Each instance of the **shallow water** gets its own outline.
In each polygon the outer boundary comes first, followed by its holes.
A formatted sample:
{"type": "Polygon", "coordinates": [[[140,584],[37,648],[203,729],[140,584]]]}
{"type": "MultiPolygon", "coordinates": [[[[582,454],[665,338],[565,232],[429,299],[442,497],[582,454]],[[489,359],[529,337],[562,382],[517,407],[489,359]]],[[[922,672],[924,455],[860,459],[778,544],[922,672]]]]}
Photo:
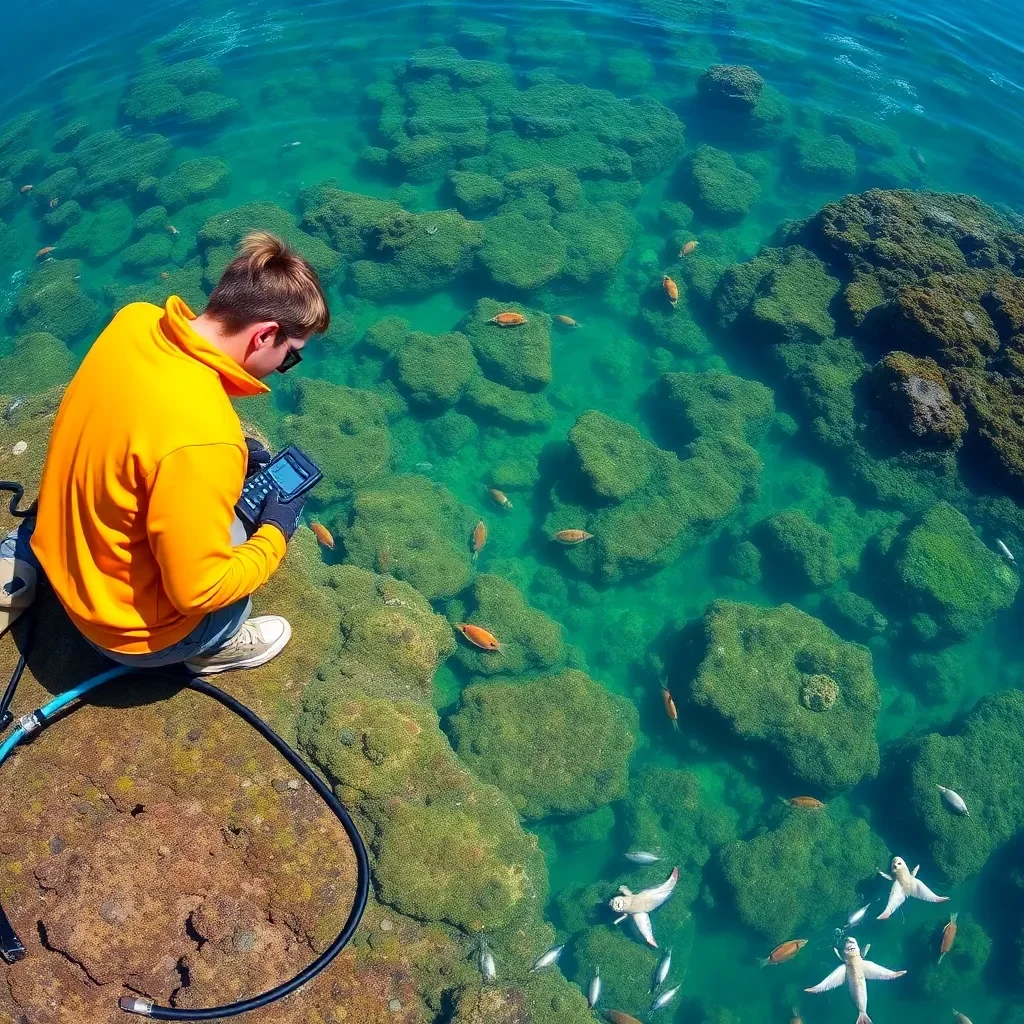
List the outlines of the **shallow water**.
{"type": "MultiPolygon", "coordinates": [[[[752,256],[782,221],[803,217],[846,192],[905,184],[972,194],[1023,213],[1024,31],[1012,5],[992,3],[868,4],[658,0],[634,4],[567,2],[392,4],[374,7],[347,3],[249,4],[142,4],[52,2],[8,12],[7,42],[20,56],[0,67],[0,120],[40,108],[36,145],[74,118],[139,135],[118,107],[129,83],[143,67],[200,57],[222,70],[219,91],[239,102],[236,115],[203,130],[158,126],[174,143],[174,161],[213,155],[230,165],[230,186],[205,203],[199,220],[177,215],[186,235],[215,211],[264,200],[294,212],[300,189],[332,177],[345,190],[398,200],[419,214],[451,206],[443,172],[412,183],[367,167],[360,154],[378,141],[378,113],[364,100],[364,89],[423,46],[456,45],[523,75],[544,67],[568,81],[661,101],[686,122],[686,148],[717,139],[716,125],[691,98],[696,75],[713,63],[751,64],[808,124],[842,114],[885,126],[898,136],[904,181],[862,159],[853,180],[816,185],[787,173],[781,146],[765,145],[760,200],[736,228],[695,220],[690,228],[703,247],[736,263],[752,256]],[[464,16],[504,29],[504,38],[489,50],[476,51],[455,28],[464,16]],[[864,23],[871,13],[890,15],[897,31],[864,23]]],[[[720,369],[758,378],[757,338],[738,339],[709,332],[712,351],[693,358],[666,352],[638,334],[633,317],[596,283],[522,301],[576,317],[582,329],[552,332],[554,420],[546,431],[514,436],[495,431],[453,455],[437,451],[412,413],[391,424],[394,472],[422,471],[489,518],[491,534],[479,567],[509,577],[564,628],[595,679],[638,705],[641,731],[631,775],[648,765],[693,768],[716,803],[729,803],[720,775],[724,762],[749,771],[742,751],[728,745],[701,751],[669,729],[644,651],[668,626],[692,619],[717,597],[774,605],[781,595],[770,586],[752,586],[724,576],[715,533],[658,573],[596,591],[592,605],[544,595],[534,580],[540,568],[564,566],[541,534],[545,496],[522,492],[514,514],[498,517],[481,496],[489,465],[561,442],[579,414],[593,408],[649,431],[642,398],[662,371],[720,369]]],[[[772,944],[743,927],[725,901],[696,900],[687,933],[695,944],[684,976],[684,996],[726,1006],[738,1020],[786,1021],[798,990],[832,970],[833,922],[816,930],[796,962],[762,971],[756,965],[772,944]]],[[[997,946],[979,983],[929,999],[907,981],[870,987],[871,1013],[877,1022],[946,1020],[954,1006],[978,1023],[1006,1019],[1021,990],[1011,950],[1017,924],[997,897],[999,854],[978,888],[971,880],[949,891],[926,863],[921,875],[979,920],[997,946]]],[[[944,727],[985,693],[1018,684],[1023,667],[1013,637],[1020,623],[1011,609],[968,643],[961,689],[954,701],[932,706],[905,698],[916,690],[902,663],[876,649],[874,668],[882,693],[880,743],[944,727]]],[[[824,464],[803,444],[774,433],[759,449],[764,464],[759,498],[744,504],[731,522],[737,532],[779,509],[799,507],[822,519],[845,489],[841,468],[824,464]]],[[[388,304],[355,299],[345,287],[331,289],[333,311],[353,338],[383,316],[400,315],[417,331],[450,331],[480,296],[506,297],[473,274],[426,297],[388,304]]],[[[561,891],[601,880],[611,892],[625,876],[621,833],[581,847],[567,844],[557,822],[536,824],[549,860],[553,904],[561,891]]],[[[6,214],[12,235],[0,258],[0,308],[7,314],[38,250],[53,241],[26,202],[6,214]]],[[[646,250],[664,254],[666,232],[658,223],[658,204],[671,193],[674,168],[647,181],[632,211],[641,226],[624,262],[637,265],[646,250]]],[[[911,864],[926,860],[926,850],[901,848],[905,830],[877,789],[867,784],[840,798],[911,864]]],[[[304,362],[302,372],[357,386],[376,386],[361,349],[350,344],[304,362]]],[[[898,919],[857,932],[886,967],[910,966],[909,929],[898,919]]],[[[136,274],[125,270],[116,254],[84,264],[81,283],[100,302],[107,283],[152,283],[163,263],[136,274]]],[[[854,1018],[844,991],[801,1001],[807,1022],[854,1018]]],[[[438,675],[437,704],[444,714],[455,710],[465,677],[450,666],[438,675]]],[[[769,809],[778,796],[793,796],[786,778],[755,775],[769,809]]],[[[916,903],[906,908],[906,921],[944,923],[947,910],[916,903]]],[[[589,965],[570,954],[563,965],[570,976],[588,976],[589,965]]],[[[856,905],[882,897],[886,885],[879,878],[856,905]]],[[[689,1004],[681,1001],[661,1017],[689,1018],[689,1004]]],[[[737,156],[757,143],[733,140],[723,146],[737,156]]],[[[193,257],[185,239],[168,266],[193,257]]],[[[601,963],[602,976],[612,978],[617,965],[601,963]]]]}

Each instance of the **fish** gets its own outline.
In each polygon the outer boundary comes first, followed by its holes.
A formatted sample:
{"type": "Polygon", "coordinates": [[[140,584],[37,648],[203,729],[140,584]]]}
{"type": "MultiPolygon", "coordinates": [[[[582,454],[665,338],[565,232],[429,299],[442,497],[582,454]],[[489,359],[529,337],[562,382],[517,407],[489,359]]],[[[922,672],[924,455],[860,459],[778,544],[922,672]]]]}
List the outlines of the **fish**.
{"type": "Polygon", "coordinates": [[[670,947],[659,963],[656,969],[652,991],[660,987],[664,982],[670,970],[672,958],[672,950],[670,947]]]}
{"type": "Polygon", "coordinates": [[[481,936],[479,947],[478,960],[478,966],[482,977],[485,982],[493,982],[496,977],[496,964],[493,954],[489,949],[481,936]]]}
{"type": "Polygon", "coordinates": [[[434,464],[428,461],[422,461],[417,463],[413,466],[413,470],[418,473],[428,473],[434,470],[434,464]]]}
{"type": "Polygon", "coordinates": [[[695,240],[690,240],[683,245],[679,252],[679,257],[686,257],[695,251],[698,247],[699,243],[695,240]]]}
{"type": "Polygon", "coordinates": [[[1015,563],[1015,558],[1013,554],[1006,544],[1000,539],[996,539],[995,543],[1000,551],[1011,563],[1015,563]]]}
{"type": "Polygon", "coordinates": [[[482,519],[477,524],[473,531],[472,538],[472,551],[473,561],[476,561],[479,553],[486,544],[487,536],[487,528],[482,519]]]}
{"type": "Polygon", "coordinates": [[[678,285],[670,276],[664,275],[662,285],[671,305],[675,308],[679,298],[679,294],[678,285]]]}
{"type": "Polygon", "coordinates": [[[586,541],[592,539],[593,535],[581,529],[566,529],[558,531],[554,535],[554,539],[561,544],[570,545],[575,545],[586,541]]]}
{"type": "Polygon", "coordinates": [[[790,1024],[803,1024],[802,1018],[797,1007],[794,1006],[791,1010],[791,1015],[792,1013],[790,1024]]]}
{"type": "Polygon", "coordinates": [[[795,808],[810,809],[816,810],[825,808],[825,803],[818,799],[810,796],[797,796],[786,800],[786,803],[795,808]]]}
{"type": "Polygon", "coordinates": [[[668,1005],[673,1000],[680,990],[683,985],[677,985],[671,989],[667,990],[656,997],[653,1001],[648,1012],[653,1012],[661,1009],[668,1005]]]}
{"type": "Polygon", "coordinates": [[[331,550],[335,549],[335,540],[329,529],[322,524],[316,521],[310,521],[310,527],[318,542],[323,546],[331,550]]]}
{"type": "Polygon", "coordinates": [[[922,172],[927,170],[927,162],[921,151],[914,147],[909,147],[909,155],[917,166],[922,172]]]}
{"type": "Polygon", "coordinates": [[[969,1018],[958,1010],[954,1009],[953,1012],[955,1024],[972,1024],[969,1018]]]}
{"type": "Polygon", "coordinates": [[[665,903],[670,896],[678,880],[679,868],[675,866],[667,880],[659,885],[634,894],[627,886],[619,886],[619,895],[612,898],[609,905],[614,912],[621,915],[614,923],[618,923],[627,916],[639,913],[650,913],[665,903]]]}
{"type": "Polygon", "coordinates": [[[871,907],[871,902],[863,907],[855,911],[849,915],[846,927],[851,928],[858,926],[863,920],[867,911],[871,907]]]}
{"type": "Polygon", "coordinates": [[[25,184],[20,189],[20,194],[26,194],[32,191],[35,185],[29,184],[25,184]]]}
{"type": "Polygon", "coordinates": [[[940,953],[938,962],[941,963],[942,958],[952,949],[955,939],[957,931],[957,926],[958,912],[951,913],[949,921],[943,929],[940,947],[940,953]]]}
{"type": "Polygon", "coordinates": [[[170,234],[175,236],[180,234],[179,229],[173,225],[167,225],[166,229],[170,234]]]}
{"type": "Polygon", "coordinates": [[[59,198],[55,197],[50,199],[48,206],[51,210],[56,208],[59,203],[59,198]]]}
{"type": "Polygon", "coordinates": [[[804,939],[789,940],[775,947],[768,956],[760,961],[760,966],[763,967],[773,964],[777,964],[785,962],[795,957],[800,950],[806,945],[808,940],[804,939]]]}
{"type": "Polygon", "coordinates": [[[301,145],[301,141],[292,141],[294,142],[285,143],[281,148],[289,148],[296,147],[301,145]]]}
{"type": "Polygon", "coordinates": [[[566,315],[558,314],[553,316],[553,320],[560,325],[573,328],[578,328],[580,325],[573,318],[566,315]]]}
{"type": "Polygon", "coordinates": [[[47,256],[55,250],[55,246],[45,246],[37,251],[34,258],[38,259],[47,256]]]}
{"type": "Polygon", "coordinates": [[[491,318],[488,322],[493,323],[501,327],[511,327],[523,325],[527,323],[527,319],[523,314],[513,311],[502,311],[491,318]]]}
{"type": "Polygon", "coordinates": [[[816,986],[804,990],[809,993],[816,994],[836,989],[845,982],[848,986],[851,998],[858,1010],[857,1024],[872,1024],[866,1012],[868,999],[867,988],[867,980],[892,980],[904,976],[907,971],[893,971],[863,959],[857,939],[850,937],[845,942],[843,954],[836,950],[836,954],[843,962],[816,986]]]}
{"type": "Polygon", "coordinates": [[[530,974],[550,966],[554,965],[559,959],[564,948],[564,943],[550,948],[546,951],[538,958],[530,969],[530,974]]]}
{"type": "Polygon", "coordinates": [[[654,936],[652,924],[649,913],[645,912],[638,912],[630,916],[633,924],[639,934],[646,944],[652,948],[658,948],[656,940],[654,936]]]}
{"type": "Polygon", "coordinates": [[[877,919],[882,920],[888,919],[905,901],[909,896],[926,902],[937,903],[948,901],[949,897],[936,895],[921,881],[916,876],[919,869],[919,865],[911,872],[902,858],[897,856],[893,858],[891,867],[892,875],[879,871],[879,875],[893,882],[886,907],[877,919]]]}
{"type": "Polygon", "coordinates": [[[661,858],[656,854],[645,851],[632,851],[625,854],[626,859],[639,864],[652,864],[658,862],[661,858]]]}
{"type": "Polygon", "coordinates": [[[604,1017],[612,1024],[642,1024],[635,1017],[619,1011],[611,1010],[604,1012],[604,1017]]]}
{"type": "Polygon", "coordinates": [[[484,628],[473,624],[461,623],[455,626],[470,643],[486,651],[493,652],[499,652],[503,650],[502,646],[494,636],[494,635],[484,628]]]}
{"type": "Polygon", "coordinates": [[[507,510],[512,510],[514,506],[508,497],[501,491],[495,488],[489,488],[488,492],[491,499],[495,504],[507,510]]]}
{"type": "Polygon", "coordinates": [[[161,280],[169,280],[170,276],[169,272],[165,271],[161,272],[159,276],[161,280]]]}
{"type": "Polygon", "coordinates": [[[662,695],[665,711],[672,725],[673,729],[678,730],[678,715],[676,706],[672,696],[668,688],[662,685],[662,695]]]}
{"type": "Polygon", "coordinates": [[[966,816],[970,816],[969,811],[964,800],[959,794],[952,790],[938,784],[938,788],[946,804],[957,813],[966,816]]]}
{"type": "Polygon", "coordinates": [[[599,968],[595,966],[595,971],[588,989],[588,1004],[591,1009],[594,1008],[600,997],[602,985],[599,973],[599,968]]]}
{"type": "Polygon", "coordinates": [[[425,228],[427,236],[432,236],[436,234],[438,230],[438,225],[432,225],[425,228]]]}

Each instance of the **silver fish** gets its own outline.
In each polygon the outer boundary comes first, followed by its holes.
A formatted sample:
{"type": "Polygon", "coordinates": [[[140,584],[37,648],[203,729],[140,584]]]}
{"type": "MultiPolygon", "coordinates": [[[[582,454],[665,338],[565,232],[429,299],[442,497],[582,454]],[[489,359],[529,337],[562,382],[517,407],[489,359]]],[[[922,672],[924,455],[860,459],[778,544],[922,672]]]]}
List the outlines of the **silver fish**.
{"type": "Polygon", "coordinates": [[[1011,563],[1015,563],[1015,558],[1013,554],[1006,544],[1000,539],[996,539],[996,545],[1000,551],[1011,563]]]}
{"type": "Polygon", "coordinates": [[[659,963],[656,970],[654,980],[654,989],[659,988],[664,982],[669,972],[672,958],[672,950],[670,947],[665,955],[659,963]]]}
{"type": "Polygon", "coordinates": [[[294,142],[287,143],[282,146],[282,148],[290,148],[295,147],[301,145],[301,141],[292,141],[294,142]]]}
{"type": "Polygon", "coordinates": [[[479,950],[478,963],[480,972],[485,982],[493,982],[496,977],[496,964],[493,954],[481,938],[479,950]]]}
{"type": "Polygon", "coordinates": [[[599,968],[595,967],[594,975],[590,983],[588,991],[588,1004],[590,1008],[594,1008],[600,997],[602,987],[599,972],[599,968]]]}
{"type": "Polygon", "coordinates": [[[969,811],[964,800],[959,794],[952,790],[939,785],[937,787],[947,805],[958,814],[964,815],[969,817],[969,811]]]}
{"type": "Polygon", "coordinates": [[[919,864],[910,872],[905,861],[897,856],[892,859],[891,875],[879,871],[879,875],[893,882],[885,910],[878,916],[878,920],[886,920],[910,897],[932,903],[939,903],[947,901],[949,897],[937,895],[916,877],[919,869],[919,864]]]}
{"type": "Polygon", "coordinates": [[[671,1002],[680,990],[681,984],[662,993],[652,1002],[649,1012],[653,1012],[663,1008],[671,1002]]]}
{"type": "Polygon", "coordinates": [[[852,928],[858,926],[863,920],[867,911],[872,904],[870,903],[848,915],[847,928],[852,928]]]}
{"type": "Polygon", "coordinates": [[[645,865],[657,863],[662,859],[659,856],[653,853],[645,851],[632,851],[625,854],[626,859],[632,862],[645,865]]]}
{"type": "Polygon", "coordinates": [[[535,962],[530,969],[530,974],[553,965],[558,961],[564,948],[564,943],[553,947],[544,952],[535,962]]]}
{"type": "Polygon", "coordinates": [[[954,1009],[953,1012],[955,1024],[972,1024],[969,1018],[958,1010],[954,1009]]]}
{"type": "Polygon", "coordinates": [[[653,948],[658,948],[653,932],[652,924],[648,913],[641,911],[630,915],[634,925],[641,936],[648,945],[653,948]]]}

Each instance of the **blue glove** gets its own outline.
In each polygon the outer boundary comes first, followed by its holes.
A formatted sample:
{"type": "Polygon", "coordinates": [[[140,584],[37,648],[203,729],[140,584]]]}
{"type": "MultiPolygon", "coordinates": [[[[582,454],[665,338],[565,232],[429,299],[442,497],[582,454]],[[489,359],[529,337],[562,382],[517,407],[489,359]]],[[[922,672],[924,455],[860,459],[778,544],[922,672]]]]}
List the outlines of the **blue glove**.
{"type": "Polygon", "coordinates": [[[247,467],[245,473],[246,479],[267,466],[272,461],[272,455],[264,445],[256,439],[246,436],[245,441],[248,453],[247,467]]]}
{"type": "Polygon", "coordinates": [[[265,498],[259,516],[258,525],[270,523],[278,527],[288,542],[296,529],[308,492],[287,501],[282,500],[280,492],[276,486],[272,486],[265,498]]]}

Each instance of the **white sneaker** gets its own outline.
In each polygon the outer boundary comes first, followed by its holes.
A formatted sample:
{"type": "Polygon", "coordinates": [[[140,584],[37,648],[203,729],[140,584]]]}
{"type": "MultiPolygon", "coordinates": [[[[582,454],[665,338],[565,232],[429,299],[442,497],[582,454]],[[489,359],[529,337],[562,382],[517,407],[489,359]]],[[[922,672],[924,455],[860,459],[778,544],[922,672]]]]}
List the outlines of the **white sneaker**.
{"type": "Polygon", "coordinates": [[[285,618],[275,615],[265,615],[247,619],[237,634],[228,641],[221,649],[185,662],[185,667],[195,675],[208,675],[226,671],[255,668],[269,662],[284,649],[291,637],[291,626],[285,618]]]}

